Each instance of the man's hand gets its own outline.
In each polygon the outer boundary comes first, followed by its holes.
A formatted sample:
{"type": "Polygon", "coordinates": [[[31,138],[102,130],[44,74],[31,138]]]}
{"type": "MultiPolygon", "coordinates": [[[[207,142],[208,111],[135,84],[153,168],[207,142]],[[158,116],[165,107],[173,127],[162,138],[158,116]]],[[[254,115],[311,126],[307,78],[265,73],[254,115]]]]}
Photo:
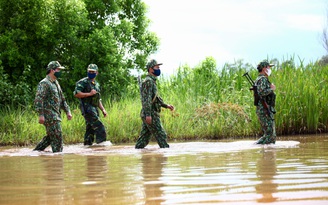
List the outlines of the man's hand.
{"type": "Polygon", "coordinates": [[[102,112],[105,118],[107,115],[107,113],[105,109],[103,109],[102,112]]]}
{"type": "Polygon", "coordinates": [[[94,89],[93,88],[90,92],[90,96],[92,96],[96,94],[98,92],[94,89]]]}
{"type": "Polygon", "coordinates": [[[167,108],[171,110],[172,112],[174,110],[174,106],[172,105],[167,105],[167,108]]]}
{"type": "Polygon", "coordinates": [[[39,122],[40,124],[44,124],[45,120],[44,116],[42,115],[40,115],[39,118],[39,122]]]}
{"type": "Polygon", "coordinates": [[[72,115],[69,111],[67,114],[67,119],[70,120],[72,119],[72,115]]]}
{"type": "Polygon", "coordinates": [[[276,87],[274,84],[271,84],[270,87],[273,91],[277,88],[276,87]]]}
{"type": "Polygon", "coordinates": [[[152,125],[152,117],[150,116],[146,116],[146,123],[150,125],[151,123],[152,125]]]}

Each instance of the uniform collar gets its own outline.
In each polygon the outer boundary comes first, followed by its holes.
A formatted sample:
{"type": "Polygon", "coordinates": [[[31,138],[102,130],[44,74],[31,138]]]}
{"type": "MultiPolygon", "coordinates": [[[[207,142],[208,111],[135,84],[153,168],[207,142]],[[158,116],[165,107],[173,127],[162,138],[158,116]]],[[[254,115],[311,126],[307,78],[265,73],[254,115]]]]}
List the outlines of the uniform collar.
{"type": "Polygon", "coordinates": [[[50,82],[54,83],[56,80],[57,79],[53,80],[48,74],[46,77],[50,82]]]}
{"type": "Polygon", "coordinates": [[[152,75],[148,74],[149,77],[155,81],[157,80],[157,77],[156,77],[152,75]]]}
{"type": "Polygon", "coordinates": [[[91,84],[95,85],[96,84],[96,80],[95,79],[93,80],[87,77],[87,79],[91,84]]]}

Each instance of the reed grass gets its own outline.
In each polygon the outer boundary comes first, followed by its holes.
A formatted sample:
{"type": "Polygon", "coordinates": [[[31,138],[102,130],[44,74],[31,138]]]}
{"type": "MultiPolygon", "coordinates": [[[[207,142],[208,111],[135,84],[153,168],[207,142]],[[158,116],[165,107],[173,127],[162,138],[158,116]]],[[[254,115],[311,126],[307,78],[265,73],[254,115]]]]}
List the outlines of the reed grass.
{"type": "MultiPolygon", "coordinates": [[[[159,95],[163,97],[165,102],[174,105],[176,109],[172,112],[167,109],[162,110],[161,119],[170,141],[199,140],[211,140],[233,138],[257,138],[262,135],[253,104],[253,96],[248,81],[242,76],[247,70],[251,76],[255,80],[258,74],[257,70],[241,61],[218,68],[213,58],[207,58],[193,69],[186,65],[180,67],[175,75],[165,78],[159,78],[158,83],[159,95]]],[[[304,65],[303,61],[298,62],[299,66],[295,66],[296,60],[292,59],[287,63],[278,64],[274,69],[270,81],[276,85],[276,108],[277,112],[275,118],[277,135],[303,134],[327,132],[328,118],[328,96],[327,89],[328,67],[322,67],[315,63],[304,65]]],[[[109,115],[105,118],[101,116],[101,119],[105,126],[109,140],[114,144],[125,143],[134,143],[138,137],[141,128],[140,111],[141,107],[138,84],[130,86],[137,91],[128,93],[122,99],[112,101],[104,99],[103,103],[109,115]]],[[[0,109],[1,117],[0,137],[1,145],[21,145],[36,144],[45,134],[45,128],[37,122],[37,115],[31,107],[15,109],[8,106],[0,109]]],[[[65,144],[82,143],[85,129],[85,123],[76,102],[71,103],[73,119],[69,122],[64,114],[62,118],[62,125],[65,144]]]]}

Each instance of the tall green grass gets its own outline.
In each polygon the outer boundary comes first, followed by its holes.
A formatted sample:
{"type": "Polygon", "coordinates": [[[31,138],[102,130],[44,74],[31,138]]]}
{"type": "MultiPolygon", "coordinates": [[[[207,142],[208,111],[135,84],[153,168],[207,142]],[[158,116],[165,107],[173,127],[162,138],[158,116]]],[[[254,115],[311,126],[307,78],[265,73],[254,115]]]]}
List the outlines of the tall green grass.
{"type": "MultiPolygon", "coordinates": [[[[163,97],[165,102],[174,105],[176,109],[172,112],[166,109],[162,110],[161,119],[164,127],[167,132],[169,141],[221,139],[232,138],[256,138],[260,136],[261,132],[253,104],[253,96],[248,82],[242,75],[247,71],[255,81],[258,74],[257,70],[250,65],[240,61],[217,68],[214,58],[207,58],[201,63],[192,69],[187,65],[181,66],[175,74],[169,77],[159,78],[158,83],[159,95],[163,97]]],[[[327,132],[328,118],[328,96],[327,89],[328,67],[322,67],[315,63],[305,64],[292,59],[287,63],[277,64],[269,80],[276,85],[276,108],[277,112],[275,117],[277,135],[327,132]],[[298,62],[299,66],[295,66],[298,62]]],[[[138,137],[141,127],[140,112],[141,106],[137,83],[130,87],[137,92],[127,93],[122,99],[111,101],[107,99],[103,101],[109,116],[101,118],[106,128],[109,140],[114,143],[134,143],[138,137]]],[[[1,116],[0,141],[1,145],[21,145],[36,144],[45,134],[45,128],[38,123],[37,115],[31,107],[15,109],[8,106],[0,109],[1,116]]],[[[62,123],[64,139],[66,144],[83,142],[83,137],[85,129],[85,123],[76,102],[70,105],[74,118],[69,122],[64,114],[62,123]]]]}

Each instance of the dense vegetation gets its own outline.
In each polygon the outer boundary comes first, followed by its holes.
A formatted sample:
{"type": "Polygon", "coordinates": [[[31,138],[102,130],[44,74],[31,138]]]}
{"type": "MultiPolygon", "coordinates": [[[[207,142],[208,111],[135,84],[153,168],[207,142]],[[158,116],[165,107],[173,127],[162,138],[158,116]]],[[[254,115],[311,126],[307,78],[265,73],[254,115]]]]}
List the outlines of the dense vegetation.
{"type": "MultiPolygon", "coordinates": [[[[187,66],[180,67],[177,73],[168,78],[160,78],[158,86],[160,94],[166,102],[173,104],[177,109],[173,112],[162,110],[162,122],[169,136],[169,141],[192,140],[211,140],[233,138],[256,138],[260,136],[261,132],[253,104],[253,99],[249,84],[243,75],[247,70],[254,80],[257,75],[257,70],[250,65],[239,61],[233,64],[227,64],[222,68],[218,68],[214,59],[209,57],[193,69],[187,66]]],[[[317,64],[300,65],[296,66],[293,59],[280,64],[276,61],[277,66],[273,69],[273,73],[270,78],[277,88],[276,92],[277,96],[275,121],[278,135],[327,132],[328,118],[328,94],[326,90],[328,74],[328,67],[323,67],[317,64]]],[[[115,143],[135,142],[139,134],[141,123],[139,116],[141,106],[137,83],[129,85],[132,92],[127,93],[119,100],[104,99],[104,103],[107,108],[109,116],[102,119],[106,127],[109,141],[115,143]]],[[[1,111],[2,116],[1,120],[0,137],[2,144],[16,144],[21,145],[35,143],[40,140],[45,132],[43,126],[38,124],[36,113],[30,108],[12,109],[9,105],[1,111]]],[[[85,126],[77,104],[73,103],[71,107],[74,118],[69,122],[63,114],[63,131],[66,143],[75,143],[82,142],[85,126]]]]}
{"type": "Polygon", "coordinates": [[[140,0],[18,0],[12,1],[0,0],[0,85],[2,89],[0,93],[0,107],[10,104],[14,107],[18,105],[28,105],[33,101],[34,93],[37,84],[46,74],[45,68],[50,61],[57,60],[67,68],[68,73],[63,75],[61,85],[68,95],[68,100],[73,100],[72,92],[76,81],[86,76],[86,68],[91,63],[97,64],[101,74],[98,78],[104,89],[108,90],[107,95],[112,98],[120,98],[121,94],[129,91],[129,85],[134,80],[130,74],[130,69],[139,69],[144,68],[149,55],[158,49],[159,41],[155,34],[148,31],[149,19],[146,18],[147,6],[140,0]]]}

